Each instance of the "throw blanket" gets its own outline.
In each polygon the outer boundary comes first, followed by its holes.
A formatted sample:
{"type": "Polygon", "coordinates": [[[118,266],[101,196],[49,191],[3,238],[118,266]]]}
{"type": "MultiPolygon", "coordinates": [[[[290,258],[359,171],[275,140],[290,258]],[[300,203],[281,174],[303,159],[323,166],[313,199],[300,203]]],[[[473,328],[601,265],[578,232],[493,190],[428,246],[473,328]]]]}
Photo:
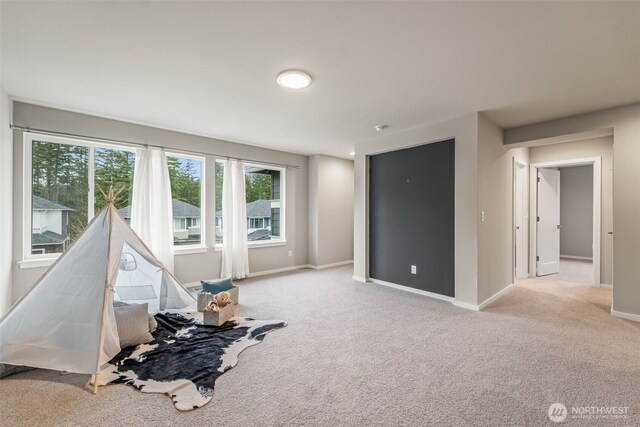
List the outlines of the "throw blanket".
{"type": "Polygon", "coordinates": [[[220,327],[203,325],[200,321],[186,318],[178,314],[157,314],[158,329],[153,333],[154,339],[149,343],[124,349],[103,368],[100,375],[100,385],[111,384],[128,384],[143,392],[169,394],[177,410],[186,411],[201,407],[212,399],[215,380],[238,363],[238,354],[248,347],[260,343],[268,332],[286,326],[284,321],[261,321],[248,318],[233,318],[220,327]]]}

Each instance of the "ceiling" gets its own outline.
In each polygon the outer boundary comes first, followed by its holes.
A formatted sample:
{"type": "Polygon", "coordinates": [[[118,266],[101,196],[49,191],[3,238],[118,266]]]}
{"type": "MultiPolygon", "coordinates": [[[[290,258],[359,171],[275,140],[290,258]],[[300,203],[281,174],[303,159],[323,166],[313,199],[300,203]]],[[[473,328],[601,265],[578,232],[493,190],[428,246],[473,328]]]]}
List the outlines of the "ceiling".
{"type": "Polygon", "coordinates": [[[542,2],[463,3],[405,2],[48,2],[1,2],[1,70],[2,85],[14,98],[93,114],[306,154],[318,153],[346,157],[356,143],[376,138],[375,124],[389,124],[386,134],[479,111],[504,128],[640,101],[640,3],[542,2]],[[287,68],[303,68],[315,77],[312,87],[296,92],[279,88],[275,75],[287,68]]]}

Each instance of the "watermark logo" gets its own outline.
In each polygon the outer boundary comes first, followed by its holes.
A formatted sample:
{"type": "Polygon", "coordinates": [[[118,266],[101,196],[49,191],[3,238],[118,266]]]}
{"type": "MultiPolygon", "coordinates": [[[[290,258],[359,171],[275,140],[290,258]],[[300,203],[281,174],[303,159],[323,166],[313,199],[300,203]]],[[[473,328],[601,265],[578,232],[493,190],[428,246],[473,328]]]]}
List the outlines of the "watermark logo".
{"type": "Polygon", "coordinates": [[[549,407],[548,412],[548,416],[550,420],[556,423],[560,423],[564,421],[567,417],[568,412],[566,406],[561,403],[554,403],[549,407]]]}
{"type": "Polygon", "coordinates": [[[629,407],[623,406],[574,406],[569,410],[561,403],[554,403],[549,408],[547,413],[550,420],[555,423],[560,423],[564,421],[568,418],[573,419],[607,419],[611,420],[618,419],[629,419],[628,411],[629,407]]]}

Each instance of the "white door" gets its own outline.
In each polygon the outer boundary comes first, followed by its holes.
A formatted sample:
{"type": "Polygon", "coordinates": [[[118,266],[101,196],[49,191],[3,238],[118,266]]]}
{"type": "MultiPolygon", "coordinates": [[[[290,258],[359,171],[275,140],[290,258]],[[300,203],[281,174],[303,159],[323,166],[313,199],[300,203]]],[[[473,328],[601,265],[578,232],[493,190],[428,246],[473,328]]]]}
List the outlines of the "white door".
{"type": "Polygon", "coordinates": [[[515,260],[516,278],[525,278],[527,269],[527,250],[524,242],[525,224],[527,223],[524,215],[526,211],[525,198],[526,167],[521,164],[515,163],[515,195],[514,199],[515,245],[515,260]]]}
{"type": "Polygon", "coordinates": [[[537,276],[559,273],[560,241],[560,171],[551,169],[538,169],[537,196],[537,276]]]}

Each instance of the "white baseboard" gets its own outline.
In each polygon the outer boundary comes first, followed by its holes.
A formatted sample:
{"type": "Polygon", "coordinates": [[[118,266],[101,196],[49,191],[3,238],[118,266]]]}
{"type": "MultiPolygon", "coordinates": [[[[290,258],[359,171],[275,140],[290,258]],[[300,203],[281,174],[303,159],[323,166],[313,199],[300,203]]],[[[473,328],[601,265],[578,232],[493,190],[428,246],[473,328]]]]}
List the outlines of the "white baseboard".
{"type": "Polygon", "coordinates": [[[623,312],[617,311],[611,309],[610,314],[615,317],[619,318],[633,321],[640,322],[640,315],[623,312]]]}
{"type": "Polygon", "coordinates": [[[371,278],[367,280],[370,281],[369,282],[385,286],[420,295],[426,296],[432,298],[449,302],[453,302],[454,298],[447,296],[434,293],[401,285],[380,280],[371,278]]]}
{"type": "Polygon", "coordinates": [[[201,286],[201,285],[200,281],[195,281],[197,282],[182,283],[183,286],[188,289],[195,288],[201,286]]]}
{"type": "Polygon", "coordinates": [[[367,282],[366,278],[354,275],[353,277],[352,275],[352,280],[363,283],[365,283],[367,282]]]}
{"type": "Polygon", "coordinates": [[[457,300],[454,300],[452,305],[469,310],[475,311],[479,311],[480,309],[478,305],[476,305],[457,300]]]}
{"type": "Polygon", "coordinates": [[[600,286],[598,287],[608,289],[613,289],[613,285],[609,284],[600,284],[600,286]]]}
{"type": "Polygon", "coordinates": [[[276,269],[257,272],[251,273],[249,275],[250,278],[281,273],[296,270],[308,268],[310,267],[309,265],[305,264],[306,265],[302,265],[280,268],[276,269]]]}
{"type": "MultiPolygon", "coordinates": [[[[281,268],[277,269],[263,271],[250,273],[249,276],[250,278],[268,275],[286,272],[296,270],[302,269],[309,268],[309,265],[301,265],[281,268]]],[[[183,283],[184,288],[193,288],[197,287],[201,285],[200,280],[195,282],[183,283]]],[[[217,280],[220,278],[212,278],[210,279],[202,279],[205,280],[217,280]]]]}
{"type": "MultiPolygon", "coordinates": [[[[316,270],[322,270],[335,267],[351,264],[353,264],[353,260],[349,260],[351,261],[346,261],[330,264],[320,266],[316,266],[308,264],[287,267],[263,271],[250,273],[249,276],[251,278],[275,274],[308,268],[316,270]]],[[[184,288],[194,288],[199,286],[202,284],[198,281],[195,282],[183,283],[184,288]]],[[[358,281],[364,282],[367,280],[363,279],[358,281]]],[[[215,279],[204,279],[207,280],[217,280],[215,279]]]]}
{"type": "Polygon", "coordinates": [[[487,299],[483,302],[478,305],[480,311],[493,302],[497,300],[503,296],[514,288],[514,284],[510,284],[492,296],[487,299]]]}
{"type": "Polygon", "coordinates": [[[470,310],[475,311],[480,311],[493,302],[497,300],[514,288],[514,283],[509,285],[478,305],[476,305],[464,302],[458,300],[454,300],[453,303],[456,306],[470,310]]]}
{"type": "Polygon", "coordinates": [[[593,257],[574,256],[572,255],[562,255],[561,253],[560,258],[574,259],[581,260],[586,260],[593,261],[593,257]]]}
{"type": "Polygon", "coordinates": [[[343,261],[319,266],[311,265],[312,264],[306,265],[310,268],[316,270],[322,270],[346,265],[353,264],[353,260],[349,260],[347,261],[343,261]]]}

